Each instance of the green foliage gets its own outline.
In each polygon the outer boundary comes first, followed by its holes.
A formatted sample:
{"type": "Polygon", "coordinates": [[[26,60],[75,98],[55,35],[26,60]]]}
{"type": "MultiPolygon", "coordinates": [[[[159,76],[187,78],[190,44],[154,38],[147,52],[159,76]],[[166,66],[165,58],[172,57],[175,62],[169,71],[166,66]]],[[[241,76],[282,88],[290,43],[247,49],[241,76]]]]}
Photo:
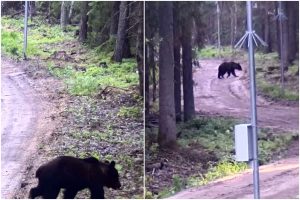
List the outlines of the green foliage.
{"type": "Polygon", "coordinates": [[[209,58],[226,57],[230,57],[235,54],[241,54],[242,51],[241,50],[237,50],[233,51],[234,50],[230,47],[229,46],[221,47],[220,50],[216,47],[214,46],[206,46],[205,48],[199,49],[197,54],[198,58],[209,58]]]}
{"type": "Polygon", "coordinates": [[[193,187],[197,186],[201,186],[206,184],[219,178],[230,175],[238,173],[247,169],[248,167],[246,163],[244,162],[238,162],[230,160],[222,160],[224,161],[219,162],[216,166],[209,169],[209,170],[204,176],[201,174],[194,176],[190,177],[187,182],[188,186],[193,186],[193,187]]]}
{"type": "Polygon", "coordinates": [[[189,146],[196,142],[200,144],[204,147],[210,150],[215,152],[218,157],[221,158],[226,155],[230,154],[230,152],[233,148],[233,128],[235,121],[231,119],[219,118],[212,119],[203,117],[198,119],[188,121],[188,122],[179,125],[178,129],[183,133],[181,137],[178,141],[181,145],[185,146],[189,146]]]}
{"type": "MultiPolygon", "coordinates": [[[[234,150],[234,135],[233,131],[234,125],[241,123],[232,119],[218,118],[212,118],[203,117],[201,118],[195,119],[179,125],[178,129],[183,133],[178,141],[179,144],[189,147],[196,143],[197,143],[215,153],[217,157],[221,160],[225,158],[232,158],[233,156],[231,152],[234,150]]],[[[259,139],[258,143],[260,148],[260,155],[259,159],[261,163],[265,164],[272,159],[273,155],[278,153],[282,150],[287,148],[291,141],[291,134],[287,134],[273,135],[270,129],[263,129],[258,132],[259,138],[265,138],[263,139],[259,139]],[[266,139],[266,134],[268,136],[266,139]]]]}
{"type": "MultiPolygon", "coordinates": [[[[37,56],[44,57],[44,58],[50,55],[51,52],[47,52],[43,51],[45,45],[50,44],[54,44],[59,42],[66,41],[72,39],[72,33],[63,33],[59,25],[49,26],[40,19],[35,17],[34,20],[28,23],[29,29],[28,27],[27,50],[27,57],[37,56]]],[[[1,35],[2,38],[1,43],[1,50],[6,54],[15,58],[21,58],[23,50],[23,29],[24,25],[23,22],[23,18],[19,19],[15,19],[6,17],[2,17],[1,20],[2,24],[1,35]]]]}
{"type": "Polygon", "coordinates": [[[262,92],[266,95],[274,99],[279,99],[290,100],[294,101],[299,100],[299,95],[298,91],[294,91],[286,90],[286,88],[283,94],[281,91],[281,86],[276,84],[271,84],[266,82],[262,80],[259,80],[258,83],[258,85],[262,92]]]}
{"type": "Polygon", "coordinates": [[[56,67],[51,63],[48,64],[49,71],[54,75],[65,80],[69,92],[73,95],[85,96],[97,94],[101,88],[105,88],[107,86],[113,86],[121,88],[126,88],[133,85],[137,85],[138,81],[138,74],[135,73],[136,63],[134,59],[126,59],[120,64],[114,63],[110,63],[109,59],[102,57],[103,59],[108,61],[108,68],[103,68],[93,65],[88,66],[85,72],[78,72],[69,66],[63,67],[56,67]]]}
{"type": "Polygon", "coordinates": [[[142,117],[142,109],[143,108],[134,106],[132,107],[121,107],[117,115],[121,117],[130,118],[135,118],[137,119],[142,117]]]}

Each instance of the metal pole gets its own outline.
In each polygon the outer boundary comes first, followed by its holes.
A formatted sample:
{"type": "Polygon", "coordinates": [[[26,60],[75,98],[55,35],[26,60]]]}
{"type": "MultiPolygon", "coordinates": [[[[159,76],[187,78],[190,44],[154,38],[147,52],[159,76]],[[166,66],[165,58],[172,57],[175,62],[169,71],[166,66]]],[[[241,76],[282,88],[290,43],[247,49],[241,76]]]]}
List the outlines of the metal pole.
{"type": "Polygon", "coordinates": [[[24,26],[24,39],[23,54],[24,60],[27,60],[26,54],[27,44],[27,31],[28,15],[28,1],[25,1],[25,11],[24,26]]]}
{"type": "MultiPolygon", "coordinates": [[[[259,183],[259,172],[258,155],[257,134],[257,124],[256,103],[256,92],[255,71],[255,63],[254,59],[253,42],[251,35],[249,35],[248,41],[249,46],[248,51],[249,60],[250,76],[250,90],[251,96],[250,94],[251,102],[251,119],[253,142],[253,178],[254,192],[254,196],[255,200],[260,198],[259,183]]],[[[253,29],[252,28],[252,14],[251,1],[247,1],[247,23],[248,33],[252,33],[253,29]]]]}

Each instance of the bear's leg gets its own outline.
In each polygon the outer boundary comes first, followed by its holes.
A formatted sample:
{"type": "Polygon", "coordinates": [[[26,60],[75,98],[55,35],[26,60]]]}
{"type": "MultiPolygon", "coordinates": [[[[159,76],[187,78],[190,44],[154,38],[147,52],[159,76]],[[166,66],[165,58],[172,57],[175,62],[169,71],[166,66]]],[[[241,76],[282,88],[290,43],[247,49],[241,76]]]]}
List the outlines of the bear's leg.
{"type": "Polygon", "coordinates": [[[219,79],[225,78],[223,77],[224,75],[225,74],[221,72],[221,71],[219,71],[218,76],[219,79]]]}
{"type": "Polygon", "coordinates": [[[91,195],[91,199],[105,199],[104,196],[104,191],[103,187],[99,186],[101,187],[98,187],[90,188],[91,195]]]}
{"type": "Polygon", "coordinates": [[[74,199],[78,191],[77,189],[66,189],[64,192],[64,199],[74,199]]]}
{"type": "Polygon", "coordinates": [[[39,186],[36,187],[31,189],[29,193],[29,197],[27,198],[32,199],[36,198],[36,197],[41,195],[41,191],[39,186]]]}
{"type": "Polygon", "coordinates": [[[50,187],[52,186],[49,187],[44,189],[43,193],[42,195],[44,199],[56,199],[59,193],[60,189],[59,187],[50,187]]]}
{"type": "Polygon", "coordinates": [[[233,76],[238,77],[235,73],[234,69],[232,72],[233,76]]]}
{"type": "Polygon", "coordinates": [[[227,74],[228,74],[227,79],[230,75],[230,71],[228,71],[227,74]]]}

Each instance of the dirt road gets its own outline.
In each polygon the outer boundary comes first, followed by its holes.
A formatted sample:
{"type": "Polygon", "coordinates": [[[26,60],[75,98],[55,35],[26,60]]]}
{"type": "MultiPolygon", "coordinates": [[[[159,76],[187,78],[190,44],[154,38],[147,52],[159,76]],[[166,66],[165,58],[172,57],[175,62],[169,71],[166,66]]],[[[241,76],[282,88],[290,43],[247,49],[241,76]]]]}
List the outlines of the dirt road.
{"type": "MultiPolygon", "coordinates": [[[[299,195],[299,181],[298,177],[299,173],[299,163],[298,159],[291,158],[272,164],[260,167],[260,188],[261,198],[269,198],[284,199],[297,198],[297,195],[299,195]]],[[[171,197],[173,199],[180,199],[184,198],[197,199],[253,199],[252,171],[247,169],[247,171],[237,175],[228,177],[211,183],[205,186],[199,188],[189,189],[181,192],[171,197]]]]}
{"type": "Polygon", "coordinates": [[[26,163],[31,162],[38,147],[38,144],[41,137],[45,137],[48,134],[46,130],[51,131],[51,126],[47,117],[46,116],[52,113],[47,108],[47,103],[41,99],[41,94],[35,91],[30,84],[30,81],[24,73],[24,66],[2,58],[1,71],[1,113],[2,111],[1,120],[1,198],[13,198],[14,192],[21,187],[23,173],[28,169],[26,163]]]}
{"type": "MultiPolygon", "coordinates": [[[[207,113],[224,115],[225,116],[231,116],[239,118],[248,118],[250,123],[250,104],[249,89],[247,86],[248,75],[244,71],[236,71],[239,77],[235,78],[231,74],[230,78],[218,79],[217,75],[218,67],[222,62],[222,60],[201,60],[200,63],[202,68],[198,69],[193,75],[195,84],[194,92],[195,100],[195,107],[196,111],[202,111],[207,113]]],[[[257,113],[258,123],[258,127],[266,127],[290,130],[298,130],[299,122],[299,107],[290,107],[278,105],[267,101],[260,97],[258,97],[257,102],[258,109],[257,113]]],[[[243,69],[247,68],[246,63],[241,63],[243,69]]],[[[227,75],[223,76],[227,78],[227,75]]]]}
{"type": "MultiPolygon", "coordinates": [[[[195,71],[194,75],[195,89],[194,87],[195,99],[195,104],[196,110],[214,115],[231,116],[239,118],[249,119],[250,111],[249,89],[247,87],[247,74],[243,71],[237,71],[238,78],[231,77],[220,80],[217,76],[217,72],[218,66],[223,62],[220,60],[201,60],[201,68],[195,71]]],[[[279,199],[288,198],[298,198],[299,194],[299,142],[291,145],[289,150],[290,154],[290,158],[265,166],[260,166],[260,182],[261,198],[275,198],[279,199]]],[[[246,198],[253,198],[252,169],[234,176],[221,179],[202,187],[188,189],[173,196],[170,198],[186,198],[184,199],[195,198],[199,199],[202,198],[208,199],[227,198],[237,199],[246,198]]],[[[258,127],[268,127],[287,130],[298,131],[299,117],[299,106],[290,107],[278,105],[268,102],[259,96],[257,100],[258,110],[258,127]]],[[[242,64],[242,68],[247,68],[246,64],[242,64]]]]}

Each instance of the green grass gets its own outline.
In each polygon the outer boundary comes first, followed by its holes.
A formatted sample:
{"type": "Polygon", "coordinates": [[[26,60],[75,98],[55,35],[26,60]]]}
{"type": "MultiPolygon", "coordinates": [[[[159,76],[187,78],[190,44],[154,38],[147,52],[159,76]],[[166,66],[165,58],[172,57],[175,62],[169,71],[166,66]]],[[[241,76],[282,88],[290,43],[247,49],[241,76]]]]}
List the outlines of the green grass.
{"type": "Polygon", "coordinates": [[[244,54],[245,53],[241,50],[237,49],[232,49],[231,47],[227,46],[221,47],[220,50],[215,46],[205,46],[205,47],[197,51],[197,57],[201,59],[202,58],[216,58],[220,57],[225,58],[230,57],[234,55],[236,56],[237,54],[240,55],[244,54]]]}
{"type": "MultiPolygon", "coordinates": [[[[28,22],[28,27],[27,50],[27,57],[45,57],[50,55],[50,52],[43,51],[44,45],[49,44],[53,44],[58,43],[64,41],[73,39],[72,36],[73,32],[68,32],[66,33],[61,30],[59,25],[49,26],[40,19],[35,17],[34,20],[28,22]]],[[[23,28],[24,30],[23,18],[18,19],[10,18],[2,15],[1,19],[1,23],[2,27],[1,32],[1,49],[3,53],[14,58],[22,58],[23,54],[23,28]]],[[[71,27],[68,29],[72,29],[71,27]]]]}
{"type": "Polygon", "coordinates": [[[285,72],[285,76],[287,80],[285,80],[285,84],[284,93],[281,92],[280,78],[278,80],[274,80],[270,81],[271,77],[274,76],[280,77],[280,62],[278,55],[276,52],[265,54],[266,53],[257,52],[255,55],[257,73],[256,78],[257,76],[257,85],[259,90],[265,95],[275,100],[284,100],[295,101],[299,100],[299,91],[298,86],[295,90],[295,88],[299,83],[299,77],[295,74],[298,70],[298,61],[294,61],[294,64],[290,66],[288,72],[285,72]],[[272,72],[268,71],[268,67],[273,67],[275,68],[272,72]]]}
{"type": "MultiPolygon", "coordinates": [[[[92,64],[86,67],[86,72],[77,71],[70,66],[67,66],[58,68],[52,63],[48,64],[49,71],[54,75],[64,80],[67,86],[69,92],[73,95],[83,96],[96,95],[99,91],[107,86],[111,86],[121,88],[127,88],[134,85],[137,85],[138,81],[138,75],[135,71],[136,67],[136,63],[135,59],[125,59],[121,64],[108,62],[108,68],[103,68],[96,66],[92,64]]],[[[109,60],[107,59],[101,59],[104,60],[109,60]]]]}
{"type": "Polygon", "coordinates": [[[141,118],[143,114],[142,112],[142,108],[140,107],[132,106],[134,107],[121,107],[117,115],[121,117],[130,118],[137,118],[135,119],[141,118]]]}
{"type": "Polygon", "coordinates": [[[258,86],[263,93],[268,96],[274,99],[281,99],[286,100],[295,101],[299,100],[299,95],[298,91],[293,91],[285,89],[283,93],[282,94],[281,87],[281,86],[277,84],[272,84],[268,83],[265,81],[260,79],[259,81],[258,79],[258,86]]]}
{"type": "MultiPolygon", "coordinates": [[[[232,153],[231,153],[234,149],[234,125],[241,123],[232,119],[224,118],[214,118],[202,117],[179,125],[178,129],[183,133],[181,138],[177,141],[183,146],[188,147],[196,143],[198,143],[205,148],[215,153],[219,160],[223,160],[225,157],[227,161],[228,160],[233,161],[232,153]]],[[[288,134],[272,135],[272,131],[268,129],[259,129],[258,134],[259,142],[258,140],[260,156],[259,160],[262,164],[266,164],[270,160],[274,154],[278,153],[282,150],[287,148],[292,138],[292,134],[288,134]],[[265,138],[267,134],[269,138],[265,138]]]]}
{"type": "Polygon", "coordinates": [[[226,176],[231,175],[238,173],[247,169],[248,167],[247,163],[243,162],[229,161],[224,160],[224,161],[219,162],[217,165],[209,169],[209,171],[204,175],[201,174],[190,177],[187,182],[187,185],[193,187],[205,185],[215,180],[226,176]]]}

